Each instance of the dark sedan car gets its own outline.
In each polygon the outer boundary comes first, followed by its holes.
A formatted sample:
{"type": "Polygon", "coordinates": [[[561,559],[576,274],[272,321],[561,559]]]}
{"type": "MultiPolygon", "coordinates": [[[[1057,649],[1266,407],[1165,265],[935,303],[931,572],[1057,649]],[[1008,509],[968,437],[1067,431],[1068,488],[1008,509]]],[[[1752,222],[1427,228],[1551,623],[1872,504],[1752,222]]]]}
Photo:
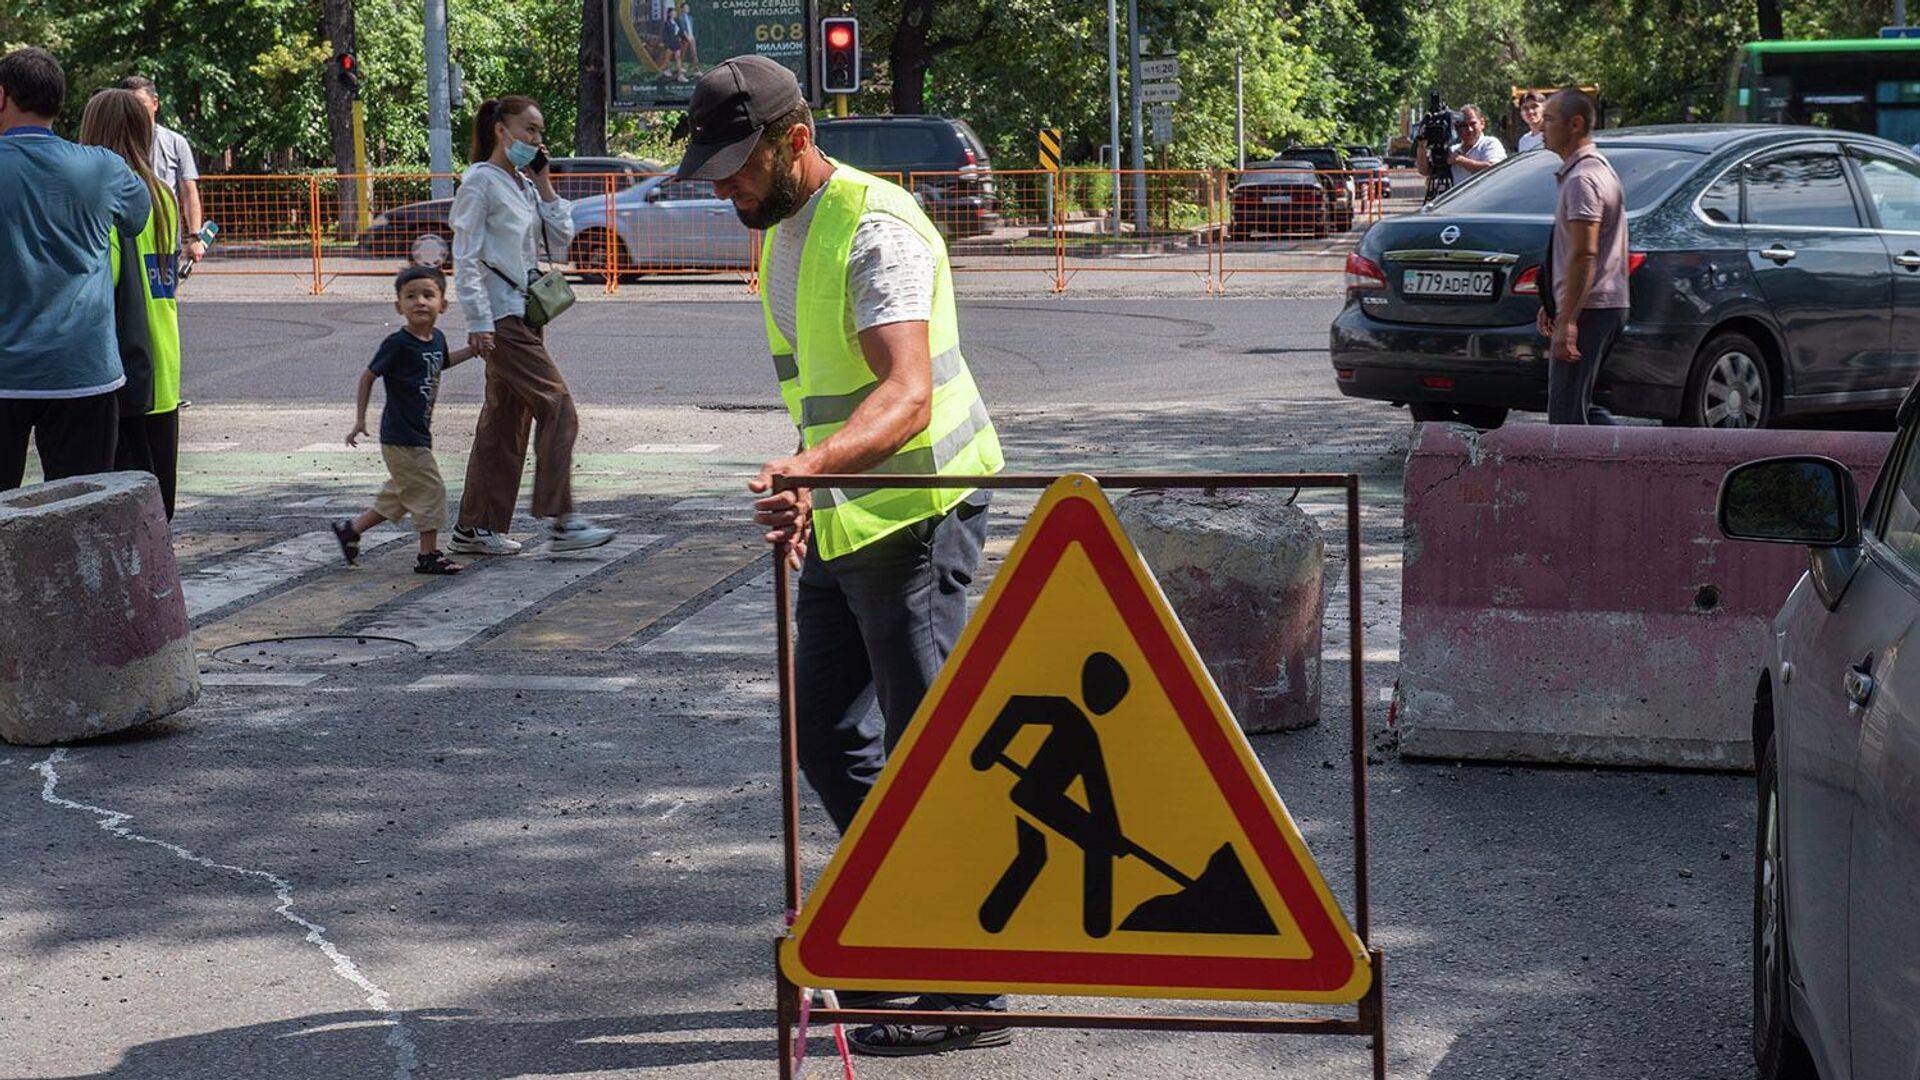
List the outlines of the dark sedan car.
{"type": "MultiPolygon", "coordinates": [[[[373,257],[397,257],[416,262],[445,264],[451,252],[452,232],[449,222],[452,199],[436,199],[402,205],[380,213],[358,240],[358,254],[373,257]]],[[[665,167],[652,161],[610,157],[553,158],[552,171],[556,192],[562,197],[573,201],[606,193],[606,176],[614,176],[616,188],[624,189],[651,174],[659,172],[665,167]]]]}
{"type": "Polygon", "coordinates": [[[1236,181],[1229,194],[1230,216],[1228,236],[1233,240],[1248,240],[1260,233],[1287,235],[1307,234],[1317,238],[1327,238],[1333,226],[1332,202],[1311,161],[1280,161],[1252,164],[1236,181]]]}
{"type": "MultiPolygon", "coordinates": [[[[1699,125],[1601,131],[1596,140],[1624,182],[1631,254],[1629,322],[1599,376],[1596,399],[1615,412],[1691,426],[1764,427],[1788,415],[1893,407],[1920,373],[1920,160],[1903,147],[1870,136],[1806,127],[1699,125]]],[[[1350,396],[1408,404],[1416,419],[1453,419],[1493,428],[1513,409],[1544,409],[1547,383],[1546,341],[1534,329],[1540,265],[1550,232],[1558,157],[1541,151],[1515,156],[1414,213],[1374,224],[1347,263],[1347,303],[1332,325],[1330,351],[1338,387],[1350,396]]]]}

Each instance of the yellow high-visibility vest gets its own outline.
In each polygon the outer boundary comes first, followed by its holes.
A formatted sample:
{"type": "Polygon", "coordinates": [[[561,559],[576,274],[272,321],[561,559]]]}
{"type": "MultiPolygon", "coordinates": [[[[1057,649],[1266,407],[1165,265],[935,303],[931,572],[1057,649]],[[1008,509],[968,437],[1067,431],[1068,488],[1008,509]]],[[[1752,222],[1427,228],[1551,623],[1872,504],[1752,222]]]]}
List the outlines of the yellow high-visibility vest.
{"type": "MultiPolygon", "coordinates": [[[[801,256],[795,342],[790,344],[774,323],[766,288],[761,290],[767,336],[783,399],[808,449],[837,432],[876,385],[848,313],[847,264],[854,235],[864,213],[882,212],[910,226],[935,252],[937,267],[929,333],[934,388],[930,424],[868,473],[979,475],[998,473],[1005,464],[996,432],[960,347],[949,263],[943,239],[911,195],[899,186],[844,165],[837,165],[817,206],[801,256]]],[[[829,560],[857,550],[914,523],[945,513],[975,490],[965,489],[816,489],[813,493],[813,541],[821,557],[829,560]]],[[[777,226],[766,231],[761,266],[769,265],[777,226]]]]}
{"type": "MultiPolygon", "coordinates": [[[[147,319],[153,368],[153,406],[148,415],[159,415],[179,409],[181,383],[181,350],[175,294],[178,282],[178,243],[166,243],[167,250],[162,252],[159,232],[163,223],[173,230],[178,230],[178,218],[172,193],[161,188],[164,207],[155,206],[136,242],[142,272],[146,280],[147,319]]],[[[115,229],[110,231],[112,278],[117,284],[121,268],[121,247],[119,231],[115,229]]]]}

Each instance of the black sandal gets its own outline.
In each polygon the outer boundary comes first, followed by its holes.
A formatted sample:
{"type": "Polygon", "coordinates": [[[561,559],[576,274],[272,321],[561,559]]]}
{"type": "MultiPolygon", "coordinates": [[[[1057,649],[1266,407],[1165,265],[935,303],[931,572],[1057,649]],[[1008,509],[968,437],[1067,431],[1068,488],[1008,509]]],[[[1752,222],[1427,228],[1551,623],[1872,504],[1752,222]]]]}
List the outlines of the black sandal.
{"type": "Polygon", "coordinates": [[[414,569],[416,573],[434,575],[451,575],[461,572],[462,566],[449,560],[439,549],[419,554],[414,569]]]}
{"type": "Polygon", "coordinates": [[[332,521],[331,528],[339,544],[346,562],[349,566],[356,565],[360,550],[361,534],[354,530],[351,519],[344,518],[332,521]]]}

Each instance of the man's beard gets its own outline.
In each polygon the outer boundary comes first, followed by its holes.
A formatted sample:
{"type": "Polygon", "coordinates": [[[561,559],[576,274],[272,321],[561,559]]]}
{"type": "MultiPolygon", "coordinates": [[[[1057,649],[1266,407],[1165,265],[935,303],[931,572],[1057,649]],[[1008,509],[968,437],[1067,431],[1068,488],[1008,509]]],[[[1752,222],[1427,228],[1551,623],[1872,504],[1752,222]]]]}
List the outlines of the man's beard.
{"type": "Polygon", "coordinates": [[[791,216],[801,205],[800,184],[791,167],[793,162],[791,149],[783,146],[778,152],[769,192],[751,212],[735,206],[737,218],[749,229],[764,230],[791,216]]]}

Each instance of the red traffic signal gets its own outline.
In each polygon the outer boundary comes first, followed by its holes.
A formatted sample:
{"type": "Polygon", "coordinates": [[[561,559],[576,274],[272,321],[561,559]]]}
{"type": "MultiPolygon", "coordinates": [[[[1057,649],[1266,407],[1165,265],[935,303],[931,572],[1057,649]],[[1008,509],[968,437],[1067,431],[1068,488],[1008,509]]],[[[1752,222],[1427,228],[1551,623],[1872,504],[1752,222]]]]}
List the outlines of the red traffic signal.
{"type": "Polygon", "coordinates": [[[351,97],[358,98],[360,90],[360,80],[356,54],[351,51],[342,51],[333,58],[341,85],[351,97]]]}
{"type": "Polygon", "coordinates": [[[821,20],[822,62],[822,90],[826,93],[840,94],[857,92],[860,84],[860,53],[858,21],[855,17],[829,17],[821,20]]]}

